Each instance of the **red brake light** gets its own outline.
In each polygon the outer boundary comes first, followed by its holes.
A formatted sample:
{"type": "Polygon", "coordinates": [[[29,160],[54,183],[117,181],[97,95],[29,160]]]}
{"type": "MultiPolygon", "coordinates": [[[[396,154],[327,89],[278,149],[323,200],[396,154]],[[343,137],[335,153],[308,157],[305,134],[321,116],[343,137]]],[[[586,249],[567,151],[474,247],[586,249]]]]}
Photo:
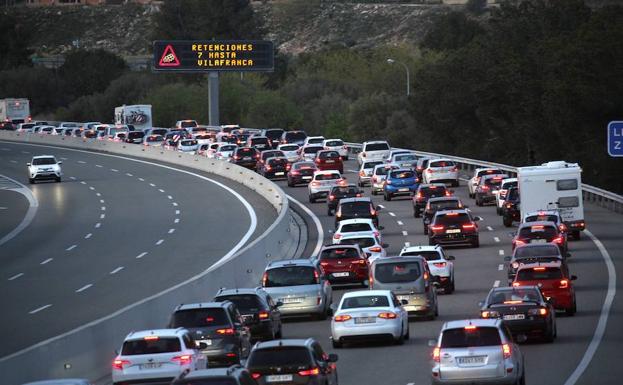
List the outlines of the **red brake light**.
{"type": "Polygon", "coordinates": [[[300,172],[296,170],[291,170],[291,175],[300,175],[300,172]]]}
{"type": "Polygon", "coordinates": [[[512,286],[515,287],[521,286],[521,283],[519,282],[514,282],[513,281],[512,286]]]}
{"type": "Polygon", "coordinates": [[[475,330],[478,328],[474,325],[468,325],[463,328],[466,330],[475,330]]]}
{"type": "Polygon", "coordinates": [[[317,270],[314,270],[314,276],[316,283],[319,283],[319,278],[320,280],[319,274],[317,270]]]}
{"type": "Polygon", "coordinates": [[[154,341],[159,339],[159,336],[151,335],[147,336],[146,337],[145,335],[144,340],[149,341],[154,341]]]}
{"type": "Polygon", "coordinates": [[[320,182],[314,181],[310,184],[313,186],[319,186],[320,184],[320,182]]]}
{"type": "Polygon", "coordinates": [[[349,315],[338,315],[332,318],[336,322],[344,322],[349,320],[353,318],[349,315]]]}
{"type": "Polygon", "coordinates": [[[379,246],[375,246],[368,249],[368,250],[372,252],[381,252],[382,250],[383,249],[379,246]]]}
{"type": "Polygon", "coordinates": [[[216,332],[217,334],[224,335],[234,335],[235,333],[234,329],[232,328],[225,328],[223,329],[217,329],[216,332]]]}
{"type": "Polygon", "coordinates": [[[171,359],[171,361],[176,362],[180,365],[187,365],[191,363],[192,361],[192,356],[190,355],[179,355],[181,356],[176,356],[171,359]]]}
{"type": "Polygon", "coordinates": [[[359,260],[354,260],[350,263],[353,264],[359,264],[364,265],[368,262],[366,260],[362,259],[357,259],[359,260]]]}
{"type": "Polygon", "coordinates": [[[534,230],[543,230],[544,228],[544,226],[542,225],[535,225],[531,226],[531,229],[534,230]]]}
{"type": "Polygon", "coordinates": [[[438,263],[433,263],[434,266],[438,268],[442,268],[446,266],[446,262],[440,262],[438,263]]]}
{"type": "Polygon", "coordinates": [[[433,351],[432,356],[434,362],[440,362],[440,347],[436,346],[433,351]]]}
{"type": "Polygon", "coordinates": [[[397,315],[395,313],[391,312],[384,312],[378,314],[378,317],[384,319],[396,319],[397,317],[397,315]]]}
{"type": "Polygon", "coordinates": [[[335,195],[329,195],[329,200],[335,200],[335,195]]]}
{"type": "Polygon", "coordinates": [[[115,370],[123,370],[124,366],[131,364],[129,363],[131,362],[127,360],[115,359],[112,364],[112,368],[115,370]]]}
{"type": "Polygon", "coordinates": [[[442,225],[432,225],[431,228],[432,231],[442,231],[444,230],[444,226],[442,225]]]}
{"type": "Polygon", "coordinates": [[[324,267],[324,266],[328,266],[329,264],[329,262],[324,262],[324,261],[319,264],[324,267]]]}
{"type": "Polygon", "coordinates": [[[298,374],[301,376],[315,376],[319,374],[319,368],[315,367],[317,368],[311,368],[313,369],[299,371],[298,374]]]}
{"type": "Polygon", "coordinates": [[[419,200],[423,198],[423,195],[419,190],[416,195],[416,199],[419,200]]]}
{"type": "Polygon", "coordinates": [[[569,284],[569,281],[566,279],[562,279],[560,282],[559,288],[564,289],[568,288],[569,284]]]}
{"type": "Polygon", "coordinates": [[[333,238],[336,239],[340,239],[342,236],[343,235],[339,233],[335,233],[337,234],[334,234],[333,238]]]}
{"type": "Polygon", "coordinates": [[[449,197],[449,196],[453,195],[449,192],[451,191],[446,190],[445,192],[445,196],[449,197]]]}
{"type": "Polygon", "coordinates": [[[463,223],[462,228],[466,230],[472,230],[476,228],[475,224],[471,223],[469,224],[464,224],[463,223]]]}
{"type": "Polygon", "coordinates": [[[259,373],[253,373],[252,372],[251,377],[256,380],[260,378],[261,376],[261,374],[259,373]]]}
{"type": "Polygon", "coordinates": [[[505,359],[507,359],[511,357],[511,348],[509,344],[504,344],[502,345],[503,355],[505,359]]]}
{"type": "Polygon", "coordinates": [[[562,244],[564,242],[564,238],[561,236],[557,236],[557,237],[553,239],[553,242],[558,244],[562,244]]]}
{"type": "Polygon", "coordinates": [[[536,271],[544,271],[547,269],[544,267],[534,267],[533,270],[536,271]]]}
{"type": "Polygon", "coordinates": [[[264,286],[265,287],[267,283],[268,279],[268,274],[266,271],[263,275],[262,280],[262,286],[264,286]]]}
{"type": "Polygon", "coordinates": [[[258,315],[258,316],[260,320],[264,319],[268,319],[270,315],[269,312],[265,311],[260,311],[258,315]]]}

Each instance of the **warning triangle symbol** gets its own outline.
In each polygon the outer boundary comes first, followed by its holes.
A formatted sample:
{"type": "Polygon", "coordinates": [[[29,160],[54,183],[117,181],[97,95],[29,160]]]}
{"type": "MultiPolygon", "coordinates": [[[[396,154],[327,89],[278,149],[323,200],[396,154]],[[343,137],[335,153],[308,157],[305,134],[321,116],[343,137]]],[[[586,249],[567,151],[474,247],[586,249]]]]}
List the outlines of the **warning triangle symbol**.
{"type": "Polygon", "coordinates": [[[159,62],[159,66],[166,67],[172,67],[179,66],[180,62],[174,50],[173,49],[172,45],[167,45],[163,53],[159,62]]]}

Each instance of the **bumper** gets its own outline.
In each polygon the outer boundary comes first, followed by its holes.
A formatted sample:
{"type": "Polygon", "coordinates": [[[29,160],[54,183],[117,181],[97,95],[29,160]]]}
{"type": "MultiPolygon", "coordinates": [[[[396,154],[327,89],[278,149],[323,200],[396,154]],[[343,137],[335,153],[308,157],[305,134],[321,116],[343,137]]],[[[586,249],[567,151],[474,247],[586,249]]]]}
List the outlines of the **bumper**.
{"type": "Polygon", "coordinates": [[[417,186],[416,185],[391,187],[387,185],[385,185],[384,190],[386,193],[394,195],[411,195],[417,190],[417,186]]]}
{"type": "Polygon", "coordinates": [[[547,332],[548,326],[547,318],[532,316],[528,316],[528,319],[520,320],[507,321],[503,321],[513,335],[520,334],[543,334],[547,332]]]}
{"type": "Polygon", "coordinates": [[[445,234],[441,235],[433,235],[428,238],[432,241],[437,244],[455,245],[471,243],[477,241],[479,237],[478,234],[445,234]]]}
{"type": "Polygon", "coordinates": [[[326,197],[328,194],[330,190],[330,188],[315,188],[311,189],[310,187],[309,192],[309,196],[314,197],[312,198],[326,197]]]}
{"type": "Polygon", "coordinates": [[[287,304],[279,308],[282,317],[293,316],[300,316],[322,314],[325,312],[325,305],[323,300],[319,305],[307,305],[291,304],[287,304]]]}
{"type": "Polygon", "coordinates": [[[363,271],[359,271],[355,272],[351,271],[326,271],[325,274],[330,282],[331,283],[361,283],[369,278],[367,270],[363,271]],[[348,273],[348,276],[339,276],[337,277],[333,275],[341,273],[348,273]]]}
{"type": "Polygon", "coordinates": [[[384,181],[382,182],[372,183],[371,185],[372,191],[376,192],[380,192],[383,191],[384,187],[384,181]]]}
{"type": "Polygon", "coordinates": [[[223,366],[230,366],[234,364],[238,364],[240,360],[237,349],[234,345],[227,345],[221,349],[207,350],[201,352],[207,357],[208,367],[223,366]]]}
{"type": "MultiPolygon", "coordinates": [[[[514,372],[503,377],[486,378],[454,379],[441,379],[433,375],[431,383],[434,385],[442,385],[446,384],[457,385],[472,385],[476,384],[489,385],[511,385],[516,384],[518,379],[516,375],[514,372]]],[[[433,373],[435,373],[435,369],[433,369],[433,373]]]]}
{"type": "Polygon", "coordinates": [[[496,195],[492,194],[490,194],[476,193],[476,198],[481,200],[484,203],[494,203],[496,200],[496,195]]]}
{"type": "Polygon", "coordinates": [[[333,340],[338,341],[352,341],[370,339],[383,339],[392,338],[396,339],[400,337],[401,331],[401,321],[396,318],[396,321],[391,323],[387,322],[381,325],[372,324],[366,325],[347,326],[342,323],[338,323],[332,322],[331,331],[333,340]]]}
{"type": "Polygon", "coordinates": [[[31,173],[31,178],[37,180],[48,180],[60,178],[62,174],[61,173],[57,173],[53,172],[51,173],[37,173],[33,177],[31,173]]]}

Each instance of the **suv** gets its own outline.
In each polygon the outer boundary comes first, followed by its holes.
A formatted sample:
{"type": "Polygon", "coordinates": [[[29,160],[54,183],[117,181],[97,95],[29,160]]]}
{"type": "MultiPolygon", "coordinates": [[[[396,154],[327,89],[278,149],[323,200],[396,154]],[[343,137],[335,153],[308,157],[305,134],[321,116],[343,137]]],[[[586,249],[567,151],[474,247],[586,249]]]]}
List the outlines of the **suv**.
{"type": "Polygon", "coordinates": [[[236,365],[226,368],[205,369],[192,372],[186,372],[181,374],[171,385],[258,385],[252,378],[248,370],[238,365],[236,365]]]}
{"type": "Polygon", "coordinates": [[[267,137],[271,142],[272,149],[273,148],[277,148],[277,147],[280,143],[281,138],[284,132],[286,132],[282,129],[278,128],[274,128],[270,129],[262,129],[260,135],[267,137]]]}
{"type": "Polygon", "coordinates": [[[250,147],[238,147],[234,152],[232,157],[229,160],[230,162],[243,167],[250,169],[255,169],[257,160],[260,155],[256,148],[250,147]]]}
{"type": "Polygon", "coordinates": [[[276,179],[278,178],[283,179],[287,178],[286,174],[290,169],[290,165],[285,157],[272,157],[265,160],[265,161],[261,166],[259,172],[261,175],[268,179],[276,179]]]}
{"type": "Polygon", "coordinates": [[[517,178],[503,178],[498,194],[496,196],[496,211],[498,215],[502,215],[502,208],[505,202],[508,191],[511,187],[518,187],[518,182],[517,178]]]}
{"type": "Polygon", "coordinates": [[[337,369],[335,364],[338,359],[338,355],[325,353],[320,344],[313,338],[306,339],[289,339],[259,343],[254,346],[247,361],[246,366],[258,385],[277,383],[281,385],[338,385],[337,369]]]}
{"type": "Polygon", "coordinates": [[[362,192],[356,185],[350,184],[346,185],[334,186],[330,191],[327,200],[327,206],[328,204],[327,212],[330,217],[333,213],[337,208],[338,204],[341,199],[345,198],[362,197],[362,192]]]}
{"type": "Polygon", "coordinates": [[[512,282],[516,274],[517,270],[521,265],[533,263],[546,262],[553,262],[560,261],[566,270],[566,264],[560,250],[556,245],[550,244],[525,244],[515,248],[513,255],[504,257],[504,260],[508,262],[508,274],[509,286],[512,282]]]}
{"type": "Polygon", "coordinates": [[[284,304],[280,307],[281,314],[285,316],[292,315],[312,315],[319,319],[326,319],[332,299],[332,289],[330,283],[318,268],[315,263],[308,259],[294,259],[290,260],[273,261],[267,265],[262,278],[262,287],[274,299],[284,304]]]}
{"type": "Polygon", "coordinates": [[[307,137],[306,133],[303,131],[285,131],[282,135],[281,140],[281,144],[285,144],[289,143],[296,144],[302,146],[305,141],[307,137]]]}
{"type": "Polygon", "coordinates": [[[499,191],[503,179],[509,177],[506,175],[502,175],[494,174],[492,175],[486,175],[481,178],[479,183],[475,191],[475,200],[477,206],[483,206],[489,203],[495,203],[496,197],[499,193],[499,191]]]}
{"type": "Polygon", "coordinates": [[[443,324],[438,340],[429,341],[433,345],[431,377],[433,385],[462,383],[513,384],[525,384],[525,375],[524,358],[518,347],[514,342],[508,329],[500,319],[472,319],[451,321],[443,324]]]}
{"type": "Polygon", "coordinates": [[[326,245],[322,247],[317,258],[321,269],[331,283],[357,283],[366,285],[368,278],[368,264],[366,255],[357,244],[349,245],[326,245]]]}
{"type": "Polygon", "coordinates": [[[518,187],[512,187],[508,189],[506,198],[501,210],[502,212],[503,225],[506,227],[511,227],[514,221],[520,221],[520,196],[518,187]]]}
{"type": "Polygon", "coordinates": [[[566,234],[561,232],[554,222],[544,221],[537,222],[528,222],[520,225],[515,236],[512,241],[512,249],[514,250],[517,245],[534,244],[553,243],[559,247],[562,255],[567,255],[567,245],[566,234]]]}
{"type": "Polygon", "coordinates": [[[62,174],[61,165],[63,161],[57,161],[54,156],[48,155],[42,155],[40,156],[34,156],[29,164],[27,162],[28,172],[28,178],[30,183],[33,184],[38,180],[43,180],[52,179],[57,182],[61,182],[62,174]]]}
{"type": "Polygon", "coordinates": [[[442,196],[444,197],[430,198],[427,202],[422,214],[423,228],[424,235],[428,235],[428,228],[432,219],[437,211],[446,210],[453,210],[466,208],[467,206],[463,205],[462,201],[458,197],[448,196],[450,197],[442,196]]]}
{"type": "Polygon", "coordinates": [[[534,285],[539,286],[544,296],[549,299],[556,309],[564,310],[568,316],[572,316],[577,312],[575,292],[572,282],[578,278],[574,275],[570,275],[561,262],[547,262],[545,263],[537,263],[524,265],[520,265],[515,276],[512,286],[525,286],[534,285]]]}
{"type": "Polygon", "coordinates": [[[358,165],[361,165],[365,161],[375,160],[379,160],[384,161],[390,153],[390,147],[387,141],[367,141],[362,144],[362,150],[357,154],[358,165]]]}
{"type": "Polygon", "coordinates": [[[277,157],[285,157],[284,151],[268,149],[270,150],[266,150],[259,152],[259,156],[257,158],[257,162],[255,167],[257,172],[260,172],[261,168],[268,158],[277,157]]]}
{"type": "Polygon", "coordinates": [[[404,247],[400,253],[400,256],[422,256],[426,261],[431,273],[439,284],[439,287],[443,289],[445,294],[451,294],[455,289],[454,269],[453,262],[456,258],[452,255],[446,256],[442,247],[438,245],[434,246],[416,246],[404,247]]]}
{"type": "Polygon", "coordinates": [[[112,380],[115,385],[120,384],[144,382],[170,382],[184,372],[207,368],[206,357],[197,349],[205,347],[205,343],[197,344],[189,331],[182,328],[176,329],[161,329],[132,332],[126,336],[119,354],[114,358],[112,365],[112,380]]]}
{"type": "Polygon", "coordinates": [[[389,201],[396,195],[412,195],[418,187],[419,180],[413,170],[401,168],[389,171],[383,187],[384,193],[384,200],[389,201]]]}
{"type": "Polygon", "coordinates": [[[429,162],[427,168],[423,172],[422,181],[426,183],[439,182],[451,182],[453,187],[459,187],[458,171],[458,167],[454,161],[447,159],[434,159],[429,162]]]}
{"type": "Polygon", "coordinates": [[[252,340],[270,340],[282,337],[282,328],[281,315],[278,308],[283,303],[275,303],[268,293],[261,288],[257,288],[227,289],[223,288],[219,290],[214,299],[215,302],[232,301],[250,330],[252,340]]]}
{"type": "Polygon", "coordinates": [[[413,205],[414,217],[418,218],[425,207],[427,202],[430,198],[447,197],[451,195],[451,191],[447,189],[444,184],[420,184],[414,194],[412,201],[413,205]]]}
{"type": "Polygon", "coordinates": [[[308,184],[312,179],[317,169],[313,162],[296,162],[291,165],[290,170],[287,175],[287,186],[292,187],[302,183],[308,184]]]}
{"type": "Polygon", "coordinates": [[[320,151],[324,151],[324,148],[320,145],[312,144],[308,144],[310,145],[305,145],[303,146],[298,150],[299,154],[299,159],[302,161],[315,161],[317,155],[320,151]]]}
{"type": "Polygon", "coordinates": [[[182,327],[190,331],[197,342],[205,344],[201,352],[207,357],[210,367],[219,366],[227,366],[239,363],[241,358],[248,356],[250,345],[250,333],[248,328],[234,304],[228,300],[223,302],[215,302],[188,304],[183,304],[176,307],[171,317],[169,327],[182,327]]]}
{"type": "Polygon", "coordinates": [[[316,153],[315,162],[319,170],[337,170],[341,173],[345,172],[344,171],[343,162],[339,152],[332,150],[321,150],[316,153]]]}
{"type": "Polygon", "coordinates": [[[474,174],[467,184],[468,188],[469,197],[474,199],[475,195],[475,191],[480,182],[480,178],[485,175],[496,174],[505,174],[505,172],[498,168],[478,168],[474,170],[474,174]]]}
{"type": "Polygon", "coordinates": [[[338,152],[343,160],[346,161],[349,159],[349,152],[348,148],[341,139],[325,139],[322,144],[326,150],[333,150],[338,152]]]}
{"type": "Polygon", "coordinates": [[[290,163],[297,162],[299,159],[299,155],[298,151],[300,148],[300,146],[296,144],[279,144],[276,149],[283,151],[284,155],[288,160],[290,163]]]}
{"type": "Polygon", "coordinates": [[[348,219],[365,218],[371,219],[378,230],[379,226],[378,212],[380,208],[374,206],[374,205],[369,197],[360,197],[358,198],[346,198],[340,200],[335,216],[335,227],[337,228],[339,221],[348,219]]]}
{"type": "Polygon", "coordinates": [[[333,170],[328,170],[326,171],[315,171],[310,183],[308,185],[308,195],[310,203],[315,203],[318,198],[326,197],[332,188],[340,184],[345,184],[345,181],[339,171],[333,170]]]}
{"type": "Polygon", "coordinates": [[[462,209],[460,210],[449,210],[437,211],[430,224],[428,233],[429,239],[429,245],[444,244],[469,244],[473,247],[479,247],[479,235],[477,222],[483,219],[478,216],[473,217],[469,211],[462,209]]]}
{"type": "Polygon", "coordinates": [[[370,265],[370,276],[369,285],[370,289],[391,290],[397,297],[399,301],[405,300],[404,307],[411,315],[423,316],[430,320],[434,319],[438,314],[438,306],[436,289],[437,283],[437,279],[432,276],[427,263],[423,257],[419,256],[401,256],[399,257],[390,257],[377,259],[370,265]]]}

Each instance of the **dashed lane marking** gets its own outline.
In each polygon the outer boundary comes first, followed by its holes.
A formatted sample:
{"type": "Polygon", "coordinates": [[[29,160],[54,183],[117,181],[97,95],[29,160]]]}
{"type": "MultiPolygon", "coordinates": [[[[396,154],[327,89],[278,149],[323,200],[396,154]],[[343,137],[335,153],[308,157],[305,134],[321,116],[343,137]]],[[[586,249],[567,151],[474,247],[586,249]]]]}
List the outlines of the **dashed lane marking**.
{"type": "Polygon", "coordinates": [[[174,224],[175,222],[176,224],[180,222],[180,219],[179,218],[175,218],[174,220],[174,224]]]}
{"type": "Polygon", "coordinates": [[[102,225],[101,224],[99,221],[98,223],[96,223],[94,227],[97,228],[98,228],[102,225]]]}
{"type": "Polygon", "coordinates": [[[101,206],[101,211],[105,211],[106,210],[106,206],[101,206]]]}
{"type": "Polygon", "coordinates": [[[164,193],[165,191],[166,190],[160,189],[158,189],[159,192],[164,193]]]}
{"type": "Polygon", "coordinates": [[[502,256],[505,254],[503,249],[500,249],[499,251],[499,255],[502,256]]]}
{"type": "Polygon", "coordinates": [[[139,177],[138,180],[142,182],[146,181],[145,180],[145,179],[139,177]]]}
{"type": "Polygon", "coordinates": [[[175,230],[176,229],[172,228],[168,230],[168,234],[171,234],[175,232],[175,230]]]}
{"type": "Polygon", "coordinates": [[[401,226],[402,226],[405,224],[401,221],[397,221],[397,224],[401,226]]]}
{"type": "Polygon", "coordinates": [[[106,215],[105,214],[101,214],[100,217],[100,219],[104,219],[106,215]]]}
{"type": "Polygon", "coordinates": [[[88,184],[84,181],[79,182],[84,185],[88,184]]]}
{"type": "Polygon", "coordinates": [[[165,240],[161,239],[159,240],[154,244],[157,245],[161,245],[164,241],[165,240]]]}
{"type": "Polygon", "coordinates": [[[76,248],[78,246],[74,244],[74,245],[71,246],[66,249],[66,251],[70,251],[76,248]]]}
{"type": "Polygon", "coordinates": [[[40,262],[40,265],[44,265],[52,261],[54,259],[52,258],[48,258],[44,260],[45,261],[40,262]]]}
{"type": "Polygon", "coordinates": [[[406,231],[402,231],[402,235],[404,236],[408,236],[408,232],[406,231]]]}
{"type": "Polygon", "coordinates": [[[25,274],[23,273],[19,273],[7,279],[10,281],[12,281],[19,278],[25,274]]]}
{"type": "Polygon", "coordinates": [[[87,233],[89,234],[86,234],[84,238],[87,239],[91,238],[92,237],[92,233],[87,233]]]}
{"type": "Polygon", "coordinates": [[[502,271],[504,269],[504,265],[503,264],[499,264],[498,267],[498,271],[502,271]]]}
{"type": "Polygon", "coordinates": [[[175,210],[175,215],[180,215],[181,211],[179,210],[175,210]]]}
{"type": "Polygon", "coordinates": [[[115,169],[111,169],[112,172],[117,172],[120,170],[115,169]]]}
{"type": "Polygon", "coordinates": [[[100,203],[103,203],[101,204],[105,203],[105,200],[104,199],[100,199],[100,203]]]}
{"type": "Polygon", "coordinates": [[[498,237],[494,237],[494,241],[499,243],[500,242],[500,238],[498,237]]]}
{"type": "Polygon", "coordinates": [[[396,213],[391,212],[388,213],[388,214],[393,217],[397,216],[394,214],[396,213]]]}
{"type": "Polygon", "coordinates": [[[404,243],[405,247],[410,247],[411,246],[410,242],[406,242],[404,243]]]}
{"type": "Polygon", "coordinates": [[[52,306],[52,304],[48,304],[43,306],[42,306],[33,310],[29,312],[30,315],[35,314],[48,308],[52,306]]]}
{"type": "Polygon", "coordinates": [[[493,286],[494,287],[499,287],[500,283],[500,282],[499,280],[495,280],[493,286]]]}
{"type": "Polygon", "coordinates": [[[69,178],[72,180],[76,180],[76,177],[72,176],[69,178]]]}
{"type": "Polygon", "coordinates": [[[166,197],[170,200],[171,200],[174,198],[170,195],[169,195],[166,197]]]}
{"type": "Polygon", "coordinates": [[[150,183],[148,184],[152,187],[156,187],[156,185],[152,183],[150,183]]]}
{"type": "Polygon", "coordinates": [[[101,193],[96,193],[96,196],[100,197],[101,195],[101,193]]]}
{"type": "Polygon", "coordinates": [[[124,269],[124,267],[122,266],[120,266],[116,268],[109,273],[111,275],[113,275],[124,269]]]}
{"type": "Polygon", "coordinates": [[[129,173],[127,173],[125,174],[129,177],[133,177],[133,174],[129,173]]]}
{"type": "Polygon", "coordinates": [[[139,259],[140,259],[149,253],[147,252],[143,252],[141,253],[134,258],[139,259]]]}
{"type": "Polygon", "coordinates": [[[171,204],[174,206],[178,206],[178,203],[174,202],[171,204]]]}
{"type": "Polygon", "coordinates": [[[98,164],[94,165],[99,168],[103,168],[103,166],[98,164]]]}
{"type": "Polygon", "coordinates": [[[93,191],[96,189],[92,186],[90,186],[89,189],[93,191]]]}
{"type": "Polygon", "coordinates": [[[86,164],[86,162],[84,161],[79,160],[78,163],[82,164],[86,164]]]}
{"type": "Polygon", "coordinates": [[[385,206],[381,204],[380,204],[377,206],[383,209],[385,208],[385,206]]]}
{"type": "Polygon", "coordinates": [[[75,292],[78,293],[82,292],[88,289],[94,285],[92,284],[88,284],[76,290],[75,292]]]}
{"type": "Polygon", "coordinates": [[[488,231],[493,231],[493,228],[490,226],[488,226],[486,227],[488,231]]]}

